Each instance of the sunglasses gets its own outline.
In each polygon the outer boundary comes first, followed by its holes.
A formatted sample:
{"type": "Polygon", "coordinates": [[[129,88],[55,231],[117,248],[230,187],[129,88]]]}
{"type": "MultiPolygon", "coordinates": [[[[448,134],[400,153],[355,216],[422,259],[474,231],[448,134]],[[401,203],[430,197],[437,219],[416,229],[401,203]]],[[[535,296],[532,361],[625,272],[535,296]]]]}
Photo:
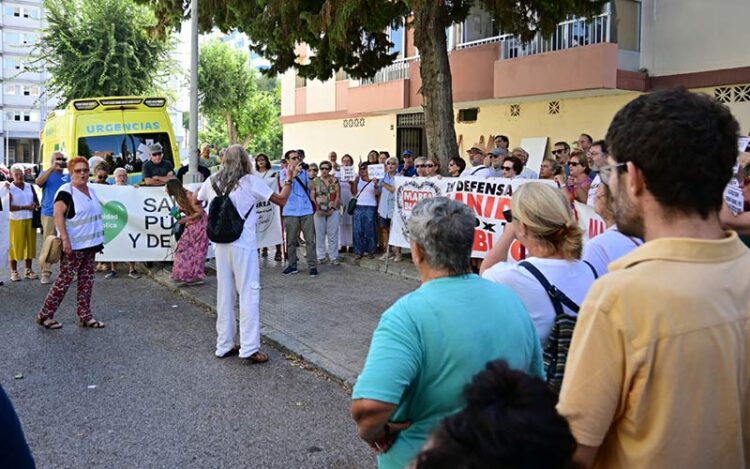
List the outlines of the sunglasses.
{"type": "Polygon", "coordinates": [[[601,181],[605,184],[609,184],[612,175],[614,170],[618,168],[625,167],[627,163],[624,162],[602,167],[599,170],[599,174],[601,181]]]}
{"type": "Polygon", "coordinates": [[[492,154],[491,153],[490,158],[499,158],[502,156],[500,155],[496,155],[492,154]]]}
{"type": "Polygon", "coordinates": [[[155,153],[151,153],[151,156],[162,156],[162,153],[161,152],[157,152],[155,153]]]}
{"type": "Polygon", "coordinates": [[[328,171],[332,169],[329,167],[321,167],[320,170],[323,171],[328,171]]]}
{"type": "Polygon", "coordinates": [[[555,155],[564,153],[566,151],[562,149],[555,149],[557,150],[553,150],[551,153],[555,155]]]}
{"type": "Polygon", "coordinates": [[[582,164],[578,162],[571,161],[570,163],[569,161],[569,166],[579,166],[582,164]]]}
{"type": "Polygon", "coordinates": [[[513,167],[508,167],[504,166],[501,168],[505,171],[509,171],[513,170],[513,167]]]}
{"type": "Polygon", "coordinates": [[[415,165],[415,168],[423,168],[426,166],[423,164],[419,164],[415,165]]]}
{"type": "Polygon", "coordinates": [[[424,167],[431,168],[436,166],[433,164],[425,164],[424,167]]]}
{"type": "Polygon", "coordinates": [[[73,172],[76,174],[86,174],[90,172],[89,168],[81,168],[77,169],[73,169],[75,170],[73,172]]]}

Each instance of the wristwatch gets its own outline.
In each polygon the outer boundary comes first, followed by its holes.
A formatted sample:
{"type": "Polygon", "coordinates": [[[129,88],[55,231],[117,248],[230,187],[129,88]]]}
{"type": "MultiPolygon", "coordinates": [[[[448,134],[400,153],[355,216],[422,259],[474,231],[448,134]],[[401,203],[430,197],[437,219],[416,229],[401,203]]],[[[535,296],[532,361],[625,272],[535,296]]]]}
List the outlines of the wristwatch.
{"type": "Polygon", "coordinates": [[[284,183],[284,185],[292,185],[292,181],[290,180],[286,180],[284,183]]]}

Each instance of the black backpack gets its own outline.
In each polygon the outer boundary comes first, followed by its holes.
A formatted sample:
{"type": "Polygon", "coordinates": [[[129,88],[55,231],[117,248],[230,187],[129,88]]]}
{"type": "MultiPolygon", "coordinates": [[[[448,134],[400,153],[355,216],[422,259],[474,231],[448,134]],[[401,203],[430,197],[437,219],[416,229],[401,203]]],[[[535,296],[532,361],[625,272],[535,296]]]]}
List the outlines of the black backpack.
{"type": "MultiPolygon", "coordinates": [[[[563,304],[578,314],[579,306],[560,290],[549,282],[545,276],[531,263],[524,261],[517,264],[529,271],[543,287],[549,296],[555,310],[556,314],[553,326],[543,351],[543,357],[547,383],[549,387],[555,394],[559,395],[564,375],[568,352],[576,323],[577,317],[566,314],[563,309],[563,304]]],[[[587,261],[582,261],[587,264],[596,280],[599,276],[593,266],[587,261]]]]}
{"type": "Polygon", "coordinates": [[[212,179],[211,183],[216,195],[209,205],[208,216],[207,233],[209,240],[215,243],[224,244],[232,243],[241,237],[245,221],[255,206],[250,208],[243,219],[240,215],[229,197],[229,195],[233,187],[228,187],[226,192],[222,193],[212,179]]]}

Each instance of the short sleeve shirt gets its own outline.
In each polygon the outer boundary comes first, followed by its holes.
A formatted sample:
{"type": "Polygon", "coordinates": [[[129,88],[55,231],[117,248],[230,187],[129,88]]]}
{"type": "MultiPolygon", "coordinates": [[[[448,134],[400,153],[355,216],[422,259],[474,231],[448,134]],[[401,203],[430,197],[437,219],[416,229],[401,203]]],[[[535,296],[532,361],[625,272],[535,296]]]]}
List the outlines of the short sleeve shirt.
{"type": "Polygon", "coordinates": [[[143,178],[150,178],[155,176],[162,177],[168,176],[170,172],[173,172],[174,168],[171,162],[166,160],[162,160],[158,165],[154,164],[151,160],[144,162],[142,169],[143,178]]]}
{"type": "Polygon", "coordinates": [[[54,216],[54,203],[55,195],[62,185],[71,181],[69,174],[65,174],[55,171],[50,173],[48,178],[44,184],[40,186],[42,189],[41,211],[42,215],[51,217],[54,216]]]}
{"type": "MultiPolygon", "coordinates": [[[[254,206],[259,202],[267,202],[273,194],[273,190],[269,188],[265,182],[255,175],[248,174],[242,177],[234,190],[230,193],[229,197],[237,210],[241,217],[245,218],[245,222],[242,233],[239,239],[228,245],[238,247],[245,249],[257,249],[257,238],[256,234],[257,220],[257,211],[254,206]]],[[[216,195],[213,189],[211,181],[214,176],[204,181],[197,194],[198,200],[204,201],[210,203],[216,195]]]]}
{"type": "Polygon", "coordinates": [[[475,374],[483,369],[490,360],[505,359],[513,368],[542,377],[541,348],[532,322],[518,296],[507,287],[495,284],[473,275],[439,278],[428,282],[415,291],[403,297],[384,313],[374,333],[365,365],[354,388],[352,398],[377,400],[397,405],[391,421],[411,421],[411,427],[400,433],[392,448],[378,457],[379,468],[401,468],[406,466],[420,450],[430,433],[443,418],[463,408],[462,391],[475,374]]]}
{"type": "Polygon", "coordinates": [[[608,265],[612,262],[626,255],[644,243],[640,239],[628,236],[618,231],[616,226],[612,226],[603,233],[596,236],[584,244],[582,259],[590,263],[595,269],[600,276],[608,273],[608,265]]]}

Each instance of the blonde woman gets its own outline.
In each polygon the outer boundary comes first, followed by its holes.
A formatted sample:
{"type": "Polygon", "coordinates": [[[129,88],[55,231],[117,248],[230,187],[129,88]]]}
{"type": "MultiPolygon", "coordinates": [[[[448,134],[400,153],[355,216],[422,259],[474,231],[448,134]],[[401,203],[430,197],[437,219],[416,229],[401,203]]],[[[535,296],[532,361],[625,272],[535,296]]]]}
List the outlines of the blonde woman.
{"type": "MultiPolygon", "coordinates": [[[[508,249],[513,239],[518,239],[529,255],[526,261],[576,304],[580,305],[597,276],[591,265],[581,261],[583,241],[583,233],[574,217],[568,200],[561,191],[545,184],[528,183],[521,186],[514,194],[511,202],[512,222],[506,224],[504,233],[482,264],[480,272],[484,278],[510,287],[519,295],[536,326],[541,343],[545,344],[553,326],[556,314],[553,304],[541,283],[530,270],[521,265],[506,262],[508,249]]],[[[575,312],[564,306],[565,313],[575,316],[575,312]]]]}

